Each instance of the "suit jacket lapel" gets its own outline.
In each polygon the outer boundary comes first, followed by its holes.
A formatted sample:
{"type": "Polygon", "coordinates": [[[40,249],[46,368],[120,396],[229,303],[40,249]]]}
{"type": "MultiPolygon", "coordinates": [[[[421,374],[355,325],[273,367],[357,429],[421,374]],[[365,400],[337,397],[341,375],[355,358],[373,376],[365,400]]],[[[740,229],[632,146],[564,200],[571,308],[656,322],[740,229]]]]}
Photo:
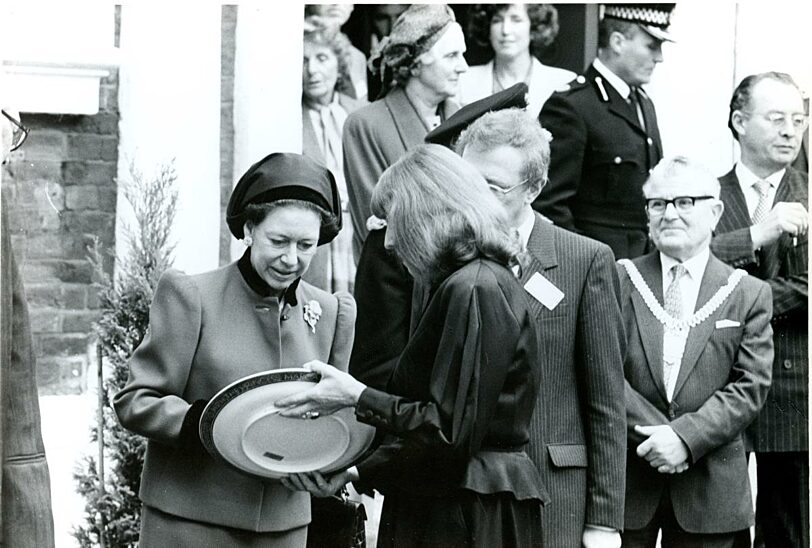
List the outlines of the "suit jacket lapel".
{"type": "MultiPolygon", "coordinates": [[[[535,213],[535,222],[527,246],[530,260],[521,273],[520,281],[524,286],[536,271],[548,278],[548,271],[558,266],[557,255],[552,226],[535,213]]],[[[546,308],[536,298],[531,298],[531,307],[535,315],[539,316],[546,308]]]]}
{"type": "Polygon", "coordinates": [[[720,183],[722,188],[723,199],[725,203],[725,212],[719,223],[724,228],[723,232],[727,232],[738,229],[750,227],[751,222],[747,207],[746,201],[734,169],[720,179],[720,183]]]}
{"type": "MultiPolygon", "coordinates": [[[[642,297],[637,291],[632,291],[632,300],[638,329],[652,378],[660,393],[665,403],[667,401],[663,377],[663,325],[654,316],[645,303],[642,297]]],[[[663,304],[662,274],[659,253],[655,252],[643,257],[640,261],[635,263],[641,275],[659,303],[663,304]]]]}
{"type": "Polygon", "coordinates": [[[384,100],[393,122],[394,127],[405,149],[409,150],[422,143],[424,138],[428,131],[424,123],[408,99],[404,90],[400,87],[396,87],[385,96],[384,100]]]}
{"type": "MultiPolygon", "coordinates": [[[[696,364],[715,328],[715,321],[723,307],[719,307],[711,316],[698,325],[690,328],[672,399],[676,399],[677,395],[696,364]]],[[[712,255],[709,258],[700,286],[700,290],[697,299],[695,312],[705,305],[726,282],[730,269],[718,259],[712,255]]]]}

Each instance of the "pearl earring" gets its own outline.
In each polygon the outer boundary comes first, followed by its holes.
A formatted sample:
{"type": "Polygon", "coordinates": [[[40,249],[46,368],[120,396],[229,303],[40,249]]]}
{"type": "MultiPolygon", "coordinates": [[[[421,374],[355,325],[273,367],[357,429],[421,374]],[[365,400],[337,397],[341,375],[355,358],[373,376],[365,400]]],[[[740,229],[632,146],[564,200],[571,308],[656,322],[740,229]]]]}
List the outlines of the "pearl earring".
{"type": "Polygon", "coordinates": [[[243,240],[243,242],[246,247],[250,247],[252,245],[253,241],[251,236],[250,235],[246,235],[243,240]]]}

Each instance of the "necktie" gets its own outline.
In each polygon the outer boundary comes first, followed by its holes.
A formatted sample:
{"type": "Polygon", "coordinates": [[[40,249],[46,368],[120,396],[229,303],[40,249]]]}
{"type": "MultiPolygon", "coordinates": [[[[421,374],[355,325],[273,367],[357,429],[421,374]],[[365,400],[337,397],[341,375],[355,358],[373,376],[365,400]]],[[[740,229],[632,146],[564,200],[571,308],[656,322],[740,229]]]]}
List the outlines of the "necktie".
{"type": "Polygon", "coordinates": [[[671,316],[676,319],[682,318],[682,298],[679,281],[686,274],[687,270],[681,263],[673,266],[670,270],[672,276],[672,280],[667,289],[665,296],[665,311],[671,316]]]}
{"type": "Polygon", "coordinates": [[[642,128],[646,130],[646,126],[642,106],[640,102],[638,93],[638,88],[634,87],[635,88],[631,88],[629,96],[629,101],[635,116],[638,120],[642,128]]]}
{"type": "Polygon", "coordinates": [[[759,195],[759,200],[756,208],[752,216],[752,224],[757,224],[764,220],[770,208],[769,199],[769,191],[770,187],[769,183],[763,180],[758,180],[752,185],[759,195]]]}
{"type": "MultiPolygon", "coordinates": [[[[671,331],[667,329],[664,333],[663,350],[663,380],[669,402],[672,398],[676,380],[676,373],[679,369],[682,354],[686,340],[687,334],[682,331],[671,331]]],[[[680,279],[688,272],[683,264],[676,264],[670,270],[672,278],[665,295],[665,310],[671,316],[678,319],[682,317],[682,298],[680,286],[680,279]]]]}

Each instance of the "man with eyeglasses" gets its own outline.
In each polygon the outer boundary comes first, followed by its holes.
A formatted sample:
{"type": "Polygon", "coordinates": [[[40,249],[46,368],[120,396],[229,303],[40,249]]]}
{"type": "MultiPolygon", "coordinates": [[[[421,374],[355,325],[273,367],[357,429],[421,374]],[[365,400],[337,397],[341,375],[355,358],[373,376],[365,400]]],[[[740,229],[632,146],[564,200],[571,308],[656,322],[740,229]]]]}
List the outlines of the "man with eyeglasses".
{"type": "Polygon", "coordinates": [[[737,532],[752,526],[754,516],[742,435],[765,401],[770,384],[773,350],[769,285],[727,265],[710,253],[711,236],[725,208],[719,197],[719,184],[714,175],[685,157],[665,158],[655,167],[643,188],[650,234],[657,251],[632,260],[619,260],[622,315],[628,343],[625,362],[628,445],[626,476],[625,526],[622,534],[624,547],[654,547],[661,531],[663,548],[706,547],[732,547],[737,532]]]}
{"type": "Polygon", "coordinates": [[[546,182],[550,158],[550,134],[538,124],[537,119],[523,110],[514,108],[483,114],[462,132],[455,146],[458,153],[479,171],[508,212],[508,216],[528,251],[518,274],[530,297],[531,306],[535,312],[539,339],[539,361],[542,365],[537,405],[531,423],[531,440],[527,452],[538,468],[552,500],[542,511],[542,533],[544,546],[600,548],[619,546],[623,519],[625,443],[622,358],[624,342],[617,296],[618,283],[611,250],[604,244],[559,228],[530,207],[546,182]]]}
{"type": "Polygon", "coordinates": [[[766,281],[772,289],[774,342],[773,383],[765,406],[747,432],[748,450],[756,452],[757,474],[756,532],[757,545],[770,547],[809,547],[808,388],[809,381],[808,326],[808,175],[790,167],[799,151],[808,122],[800,90],[788,74],[768,72],[744,77],[731,98],[728,124],[741,149],[741,159],[730,172],[721,178],[721,196],[725,209],[712,243],[713,252],[724,261],[766,281]]]}
{"type": "MultiPolygon", "coordinates": [[[[8,200],[3,197],[1,206],[2,225],[0,232],[0,402],[2,408],[0,426],[0,452],[2,456],[2,471],[0,475],[0,513],[2,520],[0,527],[0,546],[40,548],[54,546],[54,534],[51,504],[49,472],[42,441],[36,375],[36,363],[33,350],[28,310],[21,278],[13,254],[7,220],[8,200]]],[[[0,113],[0,130],[2,137],[0,148],[0,161],[5,164],[10,152],[20,148],[28,135],[16,112],[4,108],[0,113]]],[[[2,105],[2,87],[0,87],[0,105],[2,105]]]]}

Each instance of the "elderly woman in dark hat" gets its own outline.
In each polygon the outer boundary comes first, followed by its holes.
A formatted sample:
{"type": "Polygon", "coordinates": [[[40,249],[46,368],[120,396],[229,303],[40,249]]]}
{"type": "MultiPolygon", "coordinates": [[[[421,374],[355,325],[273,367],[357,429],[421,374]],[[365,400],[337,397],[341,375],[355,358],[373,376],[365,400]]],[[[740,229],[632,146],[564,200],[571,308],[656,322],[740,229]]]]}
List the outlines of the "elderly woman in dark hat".
{"type": "Polygon", "coordinates": [[[149,439],[139,495],[143,502],[140,547],[159,546],[244,546],[305,547],[311,500],[306,493],[292,492],[278,482],[253,479],[222,465],[204,450],[198,434],[200,417],[206,402],[225,386],[251,373],[296,366],[317,358],[346,369],[353,337],[355,305],[348,293],[329,294],[301,280],[318,245],[329,243],[341,228],[341,205],[335,181],[329,170],[298,154],[273,153],[251,167],[236,185],[227,208],[227,222],[232,234],[246,244],[246,252],[238,261],[197,276],[168,270],[159,282],[150,311],[149,332],[132,357],[128,382],[113,400],[121,425],[149,439]]]}

